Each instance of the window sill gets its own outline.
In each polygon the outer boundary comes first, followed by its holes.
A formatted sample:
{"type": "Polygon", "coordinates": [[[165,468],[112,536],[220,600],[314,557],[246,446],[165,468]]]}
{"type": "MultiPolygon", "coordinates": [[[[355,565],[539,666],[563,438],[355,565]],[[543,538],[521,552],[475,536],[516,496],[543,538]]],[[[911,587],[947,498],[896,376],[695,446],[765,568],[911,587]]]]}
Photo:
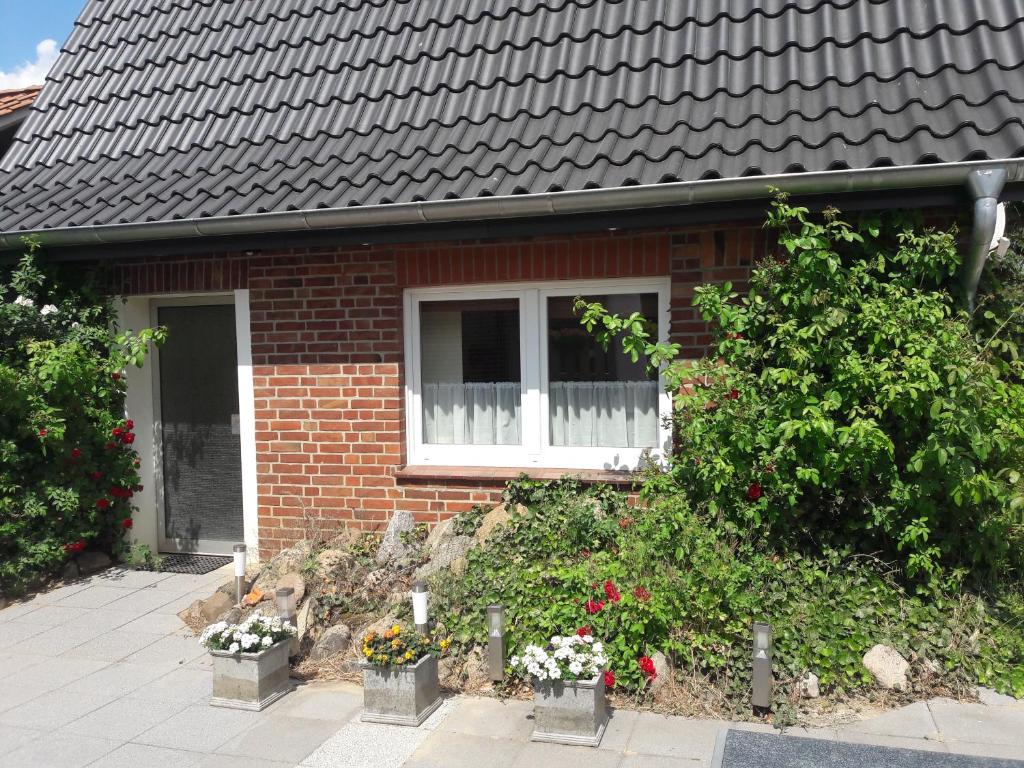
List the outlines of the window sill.
{"type": "Polygon", "coordinates": [[[395,476],[400,482],[461,481],[483,482],[501,484],[514,479],[523,474],[534,480],[557,480],[566,476],[576,478],[585,483],[600,483],[619,486],[633,486],[639,482],[639,474],[630,471],[566,469],[527,467],[482,467],[407,465],[396,470],[395,476]]]}

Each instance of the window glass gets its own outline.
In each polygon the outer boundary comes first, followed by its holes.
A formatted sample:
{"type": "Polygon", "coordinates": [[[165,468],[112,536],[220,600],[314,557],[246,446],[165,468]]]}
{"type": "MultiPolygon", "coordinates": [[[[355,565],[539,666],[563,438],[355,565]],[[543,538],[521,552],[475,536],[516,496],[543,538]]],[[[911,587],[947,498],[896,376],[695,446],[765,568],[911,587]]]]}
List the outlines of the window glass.
{"type": "MultiPolygon", "coordinates": [[[[550,444],[554,446],[592,447],[652,448],[657,446],[659,421],[658,412],[659,397],[657,371],[648,371],[643,358],[633,363],[616,340],[605,350],[581,324],[579,316],[573,309],[575,298],[567,296],[547,298],[548,388],[550,444]]],[[[589,302],[599,302],[610,312],[621,316],[639,312],[651,323],[650,334],[656,340],[658,301],[657,293],[600,295],[583,297],[589,302]]]]}
{"type": "Polygon", "coordinates": [[[421,365],[423,419],[423,443],[430,444],[521,445],[521,409],[520,336],[519,301],[514,299],[465,301],[433,301],[420,303],[421,365]]]}

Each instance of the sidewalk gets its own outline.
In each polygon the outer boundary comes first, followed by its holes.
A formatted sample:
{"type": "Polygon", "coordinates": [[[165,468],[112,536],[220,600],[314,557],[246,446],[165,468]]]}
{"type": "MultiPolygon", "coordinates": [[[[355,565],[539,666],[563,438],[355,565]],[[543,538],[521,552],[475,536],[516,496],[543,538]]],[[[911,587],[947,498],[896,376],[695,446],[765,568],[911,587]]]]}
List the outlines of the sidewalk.
{"type": "MultiPolygon", "coordinates": [[[[211,677],[208,656],[174,614],[198,598],[204,598],[230,577],[229,568],[203,576],[149,573],[113,569],[0,611],[0,767],[115,768],[338,768],[521,767],[651,768],[708,766],[717,733],[731,724],[722,721],[694,720],[627,711],[615,712],[600,748],[595,750],[529,742],[531,703],[459,696],[448,701],[419,730],[360,723],[361,688],[348,684],[306,684],[260,714],[209,707],[211,677]]],[[[963,704],[941,699],[911,705],[841,729],[788,730],[788,734],[1000,758],[1024,758],[1024,704],[993,697],[990,704],[963,704]]],[[[764,726],[738,724],[733,726],[775,732],[764,726]]]]}

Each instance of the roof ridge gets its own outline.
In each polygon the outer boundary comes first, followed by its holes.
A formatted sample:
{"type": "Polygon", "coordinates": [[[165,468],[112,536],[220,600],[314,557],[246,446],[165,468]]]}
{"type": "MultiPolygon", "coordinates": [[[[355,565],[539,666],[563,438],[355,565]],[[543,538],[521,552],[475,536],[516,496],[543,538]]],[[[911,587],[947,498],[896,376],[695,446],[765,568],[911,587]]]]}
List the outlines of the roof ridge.
{"type": "MultiPolygon", "coordinates": [[[[152,120],[142,116],[132,123],[116,123],[111,126],[94,126],[89,130],[54,130],[48,134],[39,133],[31,123],[15,140],[14,144],[29,144],[39,140],[47,141],[55,137],[91,136],[144,126],[154,128],[211,118],[225,118],[232,114],[249,117],[258,113],[275,113],[284,108],[296,110],[310,106],[325,106],[329,103],[342,100],[340,94],[323,101],[308,98],[297,104],[282,100],[272,108],[265,103],[254,104],[246,110],[230,106],[223,112],[211,107],[195,113],[185,113],[175,118],[160,116],[152,120]]],[[[890,42],[902,33],[917,40],[927,37],[928,33],[917,34],[905,28],[899,28],[887,36],[877,37],[871,32],[863,32],[844,42],[825,37],[814,46],[806,47],[794,41],[788,41],[775,51],[766,51],[760,46],[751,47],[745,56],[734,55],[726,51],[719,51],[704,60],[686,52],[671,63],[654,57],[639,69],[627,61],[620,61],[607,72],[594,65],[584,67],[578,77],[591,71],[606,76],[619,69],[626,68],[640,72],[656,61],[665,66],[679,66],[685,63],[706,66],[723,56],[737,62],[756,52],[772,58],[795,49],[802,53],[810,53],[831,43],[840,50],[851,48],[859,43],[870,42],[877,45],[890,42]]],[[[362,72],[374,63],[383,68],[383,63],[368,61],[363,67],[351,67],[343,63],[336,69],[316,65],[309,73],[295,67],[286,73],[268,72],[264,78],[243,77],[233,81],[229,75],[214,83],[201,82],[189,88],[164,90],[157,87],[151,92],[169,96],[179,91],[197,92],[201,87],[212,90],[226,84],[240,86],[246,83],[266,83],[272,78],[286,80],[298,74],[308,78],[321,72],[336,75],[347,69],[362,72]]],[[[406,97],[418,92],[424,96],[431,96],[446,90],[453,93],[461,93],[473,85],[484,87],[480,82],[469,81],[460,89],[452,88],[440,82],[432,92],[412,85],[404,95],[388,88],[375,97],[366,97],[368,102],[375,103],[388,96],[406,97]]],[[[942,30],[953,36],[963,36],[982,26],[996,33],[1024,23],[1023,17],[1002,28],[995,28],[986,20],[979,20],[963,31],[953,30],[944,22],[933,28],[931,35],[942,30]]],[[[599,29],[579,40],[563,34],[549,44],[536,38],[520,47],[511,46],[521,52],[541,41],[543,47],[553,48],[566,37],[577,43],[595,35],[613,39],[599,29]]],[[[147,96],[135,90],[124,94],[113,95],[108,99],[93,99],[74,105],[80,107],[97,102],[108,104],[116,99],[125,100],[133,96],[147,96]]],[[[478,52],[493,55],[512,42],[506,41],[493,51],[478,45],[466,53],[455,51],[457,58],[467,59],[478,52]]],[[[70,107],[62,105],[44,108],[34,107],[34,113],[66,112],[70,107]]],[[[398,61],[410,66],[416,63],[416,59],[408,60],[397,56],[387,64],[392,65],[398,61]]],[[[512,83],[503,76],[497,76],[487,85],[491,87],[501,82],[512,83]]],[[[645,32],[623,26],[638,35],[645,32]]],[[[433,60],[439,62],[448,57],[449,49],[444,56],[433,60]]],[[[531,73],[523,76],[522,81],[534,77],[531,73]]],[[[661,24],[655,21],[646,31],[661,24]]],[[[545,78],[537,77],[537,82],[545,82],[545,78]]]]}

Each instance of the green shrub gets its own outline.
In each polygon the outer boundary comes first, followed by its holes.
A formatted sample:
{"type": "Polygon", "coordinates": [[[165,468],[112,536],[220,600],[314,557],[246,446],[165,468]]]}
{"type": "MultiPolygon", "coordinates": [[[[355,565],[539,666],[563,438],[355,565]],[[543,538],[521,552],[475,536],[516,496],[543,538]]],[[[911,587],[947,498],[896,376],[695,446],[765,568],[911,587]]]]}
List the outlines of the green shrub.
{"type": "Polygon", "coordinates": [[[79,275],[63,280],[56,271],[44,272],[38,265],[37,247],[31,244],[27,253],[0,288],[0,591],[17,594],[39,576],[56,572],[68,558],[90,546],[116,554],[131,523],[131,496],[140,489],[132,423],[124,418],[124,382],[120,372],[127,364],[141,364],[148,342],[163,337],[160,331],[113,335],[113,308],[79,275]]]}

